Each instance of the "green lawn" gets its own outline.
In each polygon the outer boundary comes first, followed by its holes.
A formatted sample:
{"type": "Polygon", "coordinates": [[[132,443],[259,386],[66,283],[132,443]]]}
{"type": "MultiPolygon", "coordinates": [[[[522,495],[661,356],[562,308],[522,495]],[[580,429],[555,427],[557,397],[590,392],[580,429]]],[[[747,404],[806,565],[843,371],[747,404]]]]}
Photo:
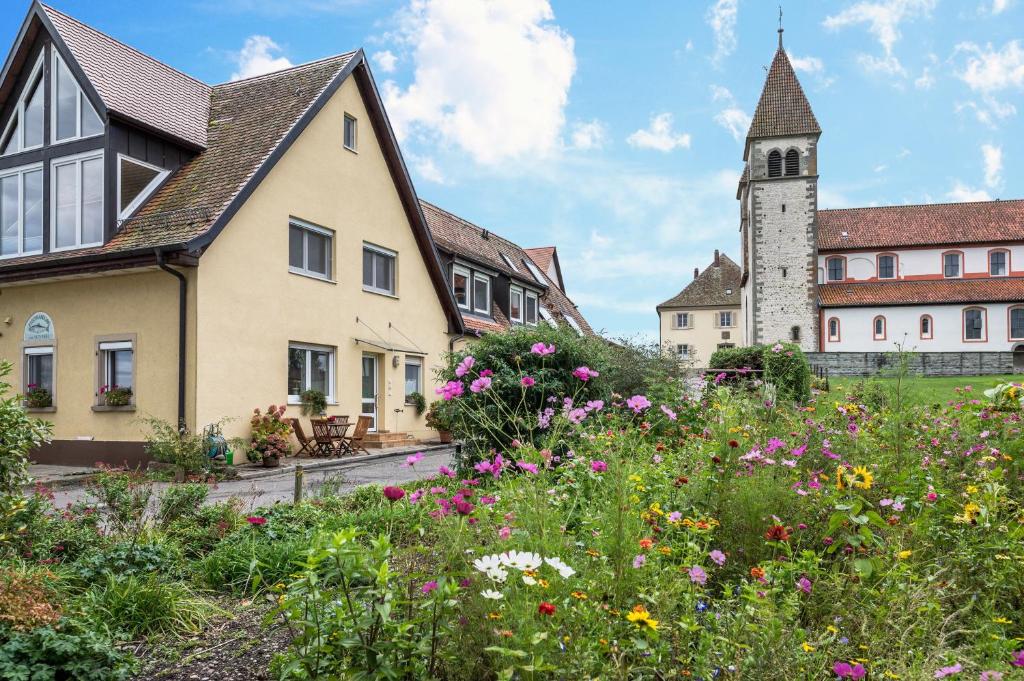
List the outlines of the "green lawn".
{"type": "MultiPolygon", "coordinates": [[[[1009,382],[1024,383],[1024,375],[998,375],[967,377],[911,377],[904,379],[907,384],[907,399],[912,402],[924,405],[946,402],[957,397],[954,391],[955,387],[970,386],[979,399],[983,399],[982,391],[1000,383],[1009,382]]],[[[882,378],[864,379],[852,377],[834,377],[829,380],[831,389],[834,394],[845,392],[848,387],[863,380],[868,380],[878,382],[888,387],[896,380],[892,378],[882,378]]]]}

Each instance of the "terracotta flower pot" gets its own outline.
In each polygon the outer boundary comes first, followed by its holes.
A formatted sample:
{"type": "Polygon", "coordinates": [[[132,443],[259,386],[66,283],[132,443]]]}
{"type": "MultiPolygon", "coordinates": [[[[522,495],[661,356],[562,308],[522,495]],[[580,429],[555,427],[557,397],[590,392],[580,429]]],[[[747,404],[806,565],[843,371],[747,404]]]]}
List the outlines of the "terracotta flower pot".
{"type": "Polygon", "coordinates": [[[262,463],[263,467],[272,468],[280,466],[280,461],[279,457],[275,456],[264,456],[262,459],[262,463]]]}
{"type": "Polygon", "coordinates": [[[452,433],[448,431],[438,431],[439,439],[441,443],[446,444],[451,443],[453,439],[452,433]]]}

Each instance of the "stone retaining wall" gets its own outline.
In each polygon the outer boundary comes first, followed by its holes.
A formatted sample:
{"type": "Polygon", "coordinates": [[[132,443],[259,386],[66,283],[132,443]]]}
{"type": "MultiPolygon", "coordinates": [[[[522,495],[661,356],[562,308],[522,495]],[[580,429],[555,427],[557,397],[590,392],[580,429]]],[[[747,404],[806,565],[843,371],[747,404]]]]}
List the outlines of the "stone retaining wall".
{"type": "MultiPolygon", "coordinates": [[[[925,352],[911,354],[908,368],[910,373],[927,376],[970,376],[1013,373],[1013,352],[925,352]]],[[[873,376],[888,368],[894,368],[897,357],[891,354],[875,352],[810,352],[805,354],[812,367],[824,368],[830,376],[873,376]]]]}

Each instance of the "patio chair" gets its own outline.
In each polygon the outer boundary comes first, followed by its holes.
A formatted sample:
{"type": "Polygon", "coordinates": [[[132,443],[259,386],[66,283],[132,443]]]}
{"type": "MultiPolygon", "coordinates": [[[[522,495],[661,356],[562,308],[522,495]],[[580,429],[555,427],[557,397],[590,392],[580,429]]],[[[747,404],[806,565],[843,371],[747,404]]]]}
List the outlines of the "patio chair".
{"type": "Polygon", "coordinates": [[[340,451],[331,435],[330,428],[327,421],[322,419],[311,419],[311,424],[313,432],[313,436],[316,446],[317,455],[327,457],[338,455],[340,451]]]}
{"type": "Polygon", "coordinates": [[[350,451],[354,454],[361,452],[364,454],[370,454],[363,444],[363,440],[370,427],[371,421],[371,417],[367,416],[359,416],[353,432],[351,436],[345,438],[345,443],[350,451]]]}
{"type": "Polygon", "coordinates": [[[310,438],[306,435],[298,418],[291,418],[289,420],[296,437],[300,445],[300,449],[296,452],[295,456],[302,456],[304,453],[310,456],[315,456],[317,449],[317,444],[315,440],[310,438]]]}

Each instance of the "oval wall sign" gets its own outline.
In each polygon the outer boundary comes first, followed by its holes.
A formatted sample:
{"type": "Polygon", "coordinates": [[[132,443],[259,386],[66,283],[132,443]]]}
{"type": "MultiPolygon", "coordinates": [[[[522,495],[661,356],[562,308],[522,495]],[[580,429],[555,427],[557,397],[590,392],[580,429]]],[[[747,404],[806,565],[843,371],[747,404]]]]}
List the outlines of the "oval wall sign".
{"type": "Polygon", "coordinates": [[[36,312],[30,316],[25,326],[24,340],[28,341],[45,340],[54,340],[54,328],[52,320],[50,316],[44,312],[36,312]]]}

